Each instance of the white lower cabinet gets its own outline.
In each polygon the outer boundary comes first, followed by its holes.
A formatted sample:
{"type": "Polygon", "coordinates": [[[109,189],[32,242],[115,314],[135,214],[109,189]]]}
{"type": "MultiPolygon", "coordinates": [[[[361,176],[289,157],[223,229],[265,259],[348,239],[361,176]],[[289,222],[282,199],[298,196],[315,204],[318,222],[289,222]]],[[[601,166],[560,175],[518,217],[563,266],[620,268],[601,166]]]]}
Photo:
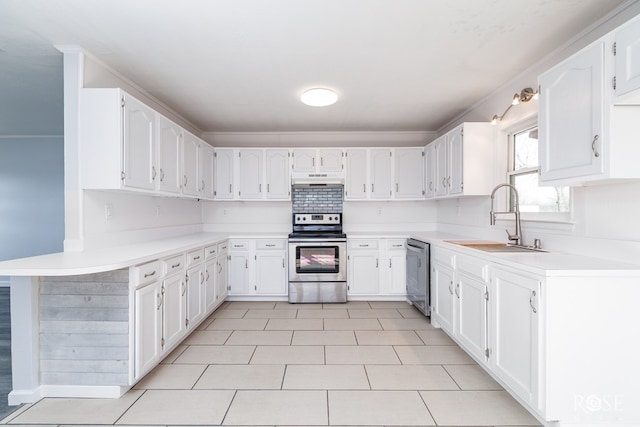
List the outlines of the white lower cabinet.
{"type": "Polygon", "coordinates": [[[522,399],[529,404],[535,407],[538,402],[538,354],[540,311],[539,297],[541,290],[542,279],[528,276],[502,268],[494,268],[492,272],[493,280],[492,287],[491,336],[491,364],[493,372],[501,379],[522,399]]]}
{"type": "Polygon", "coordinates": [[[254,297],[258,295],[263,296],[283,297],[287,295],[287,239],[231,239],[229,255],[229,296],[247,296],[254,297]]]}
{"type": "Polygon", "coordinates": [[[223,302],[227,295],[227,242],[205,247],[185,253],[179,253],[166,258],[130,268],[130,281],[133,291],[133,317],[134,327],[133,370],[131,378],[134,382],[140,379],[152,369],[213,311],[223,302]],[[214,246],[216,249],[212,255],[210,251],[214,246]],[[217,288],[216,284],[221,284],[221,289],[217,288]],[[205,253],[209,255],[205,262],[205,253]],[[208,293],[213,295],[212,301],[208,293]]]}
{"type": "Polygon", "coordinates": [[[135,357],[134,378],[139,379],[147,372],[151,370],[160,360],[160,356],[162,352],[162,322],[163,318],[162,313],[162,282],[156,281],[135,291],[135,342],[134,349],[135,357]]]}
{"type": "Polygon", "coordinates": [[[348,259],[347,272],[348,294],[351,299],[382,298],[389,298],[398,300],[406,297],[406,238],[348,238],[348,259]]]}
{"type": "Polygon", "coordinates": [[[486,361],[488,356],[487,333],[487,308],[488,288],[487,284],[479,280],[471,278],[462,273],[456,276],[456,283],[454,293],[456,298],[457,312],[457,320],[455,333],[460,341],[468,351],[474,355],[477,360],[482,360],[486,361]]]}
{"type": "Polygon", "coordinates": [[[434,325],[439,326],[450,334],[454,334],[454,284],[453,271],[454,255],[447,251],[440,250],[437,246],[433,248],[431,279],[431,302],[432,306],[431,315],[431,320],[434,325]]]}

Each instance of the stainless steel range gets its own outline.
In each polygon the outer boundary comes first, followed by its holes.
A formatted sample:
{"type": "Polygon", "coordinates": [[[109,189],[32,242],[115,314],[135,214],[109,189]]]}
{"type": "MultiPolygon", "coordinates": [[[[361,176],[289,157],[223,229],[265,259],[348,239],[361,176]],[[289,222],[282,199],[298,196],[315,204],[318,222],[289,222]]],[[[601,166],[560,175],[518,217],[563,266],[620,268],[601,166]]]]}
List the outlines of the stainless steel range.
{"type": "Polygon", "coordinates": [[[293,231],[289,236],[289,303],[331,303],[346,302],[347,296],[347,277],[346,236],[342,231],[342,213],[293,213],[293,231]]]}

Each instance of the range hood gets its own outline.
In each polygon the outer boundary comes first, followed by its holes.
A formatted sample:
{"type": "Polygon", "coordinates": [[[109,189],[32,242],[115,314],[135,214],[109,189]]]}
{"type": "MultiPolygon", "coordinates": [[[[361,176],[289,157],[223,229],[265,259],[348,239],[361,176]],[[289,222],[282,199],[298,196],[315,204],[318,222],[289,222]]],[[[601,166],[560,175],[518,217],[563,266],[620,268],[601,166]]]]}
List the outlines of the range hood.
{"type": "Polygon", "coordinates": [[[306,173],[294,172],[291,176],[291,181],[292,185],[344,185],[345,180],[344,173],[306,173]]]}

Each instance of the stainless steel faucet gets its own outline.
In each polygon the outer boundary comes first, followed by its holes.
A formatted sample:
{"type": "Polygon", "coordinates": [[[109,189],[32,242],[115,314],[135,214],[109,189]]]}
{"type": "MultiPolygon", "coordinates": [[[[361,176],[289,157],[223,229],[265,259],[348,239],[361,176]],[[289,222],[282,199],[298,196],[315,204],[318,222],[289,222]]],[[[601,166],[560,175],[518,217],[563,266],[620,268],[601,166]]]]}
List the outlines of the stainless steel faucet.
{"type": "Polygon", "coordinates": [[[516,245],[522,245],[522,239],[519,203],[519,197],[517,189],[512,185],[507,183],[503,183],[498,185],[492,190],[491,197],[490,220],[490,225],[495,225],[496,219],[496,215],[511,214],[515,214],[515,231],[513,235],[506,229],[508,239],[516,245]],[[496,191],[502,187],[509,187],[515,196],[515,212],[508,211],[500,212],[494,212],[494,200],[496,191]]]}

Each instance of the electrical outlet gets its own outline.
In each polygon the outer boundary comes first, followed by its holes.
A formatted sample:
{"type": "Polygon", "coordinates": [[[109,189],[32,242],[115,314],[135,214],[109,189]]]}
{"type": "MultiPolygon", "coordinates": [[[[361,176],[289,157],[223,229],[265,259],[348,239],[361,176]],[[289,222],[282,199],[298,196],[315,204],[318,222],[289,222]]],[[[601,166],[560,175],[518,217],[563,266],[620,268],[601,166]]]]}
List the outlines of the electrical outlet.
{"type": "Polygon", "coordinates": [[[106,220],[110,220],[113,216],[113,205],[111,204],[105,204],[104,208],[105,210],[105,218],[106,220]]]}

